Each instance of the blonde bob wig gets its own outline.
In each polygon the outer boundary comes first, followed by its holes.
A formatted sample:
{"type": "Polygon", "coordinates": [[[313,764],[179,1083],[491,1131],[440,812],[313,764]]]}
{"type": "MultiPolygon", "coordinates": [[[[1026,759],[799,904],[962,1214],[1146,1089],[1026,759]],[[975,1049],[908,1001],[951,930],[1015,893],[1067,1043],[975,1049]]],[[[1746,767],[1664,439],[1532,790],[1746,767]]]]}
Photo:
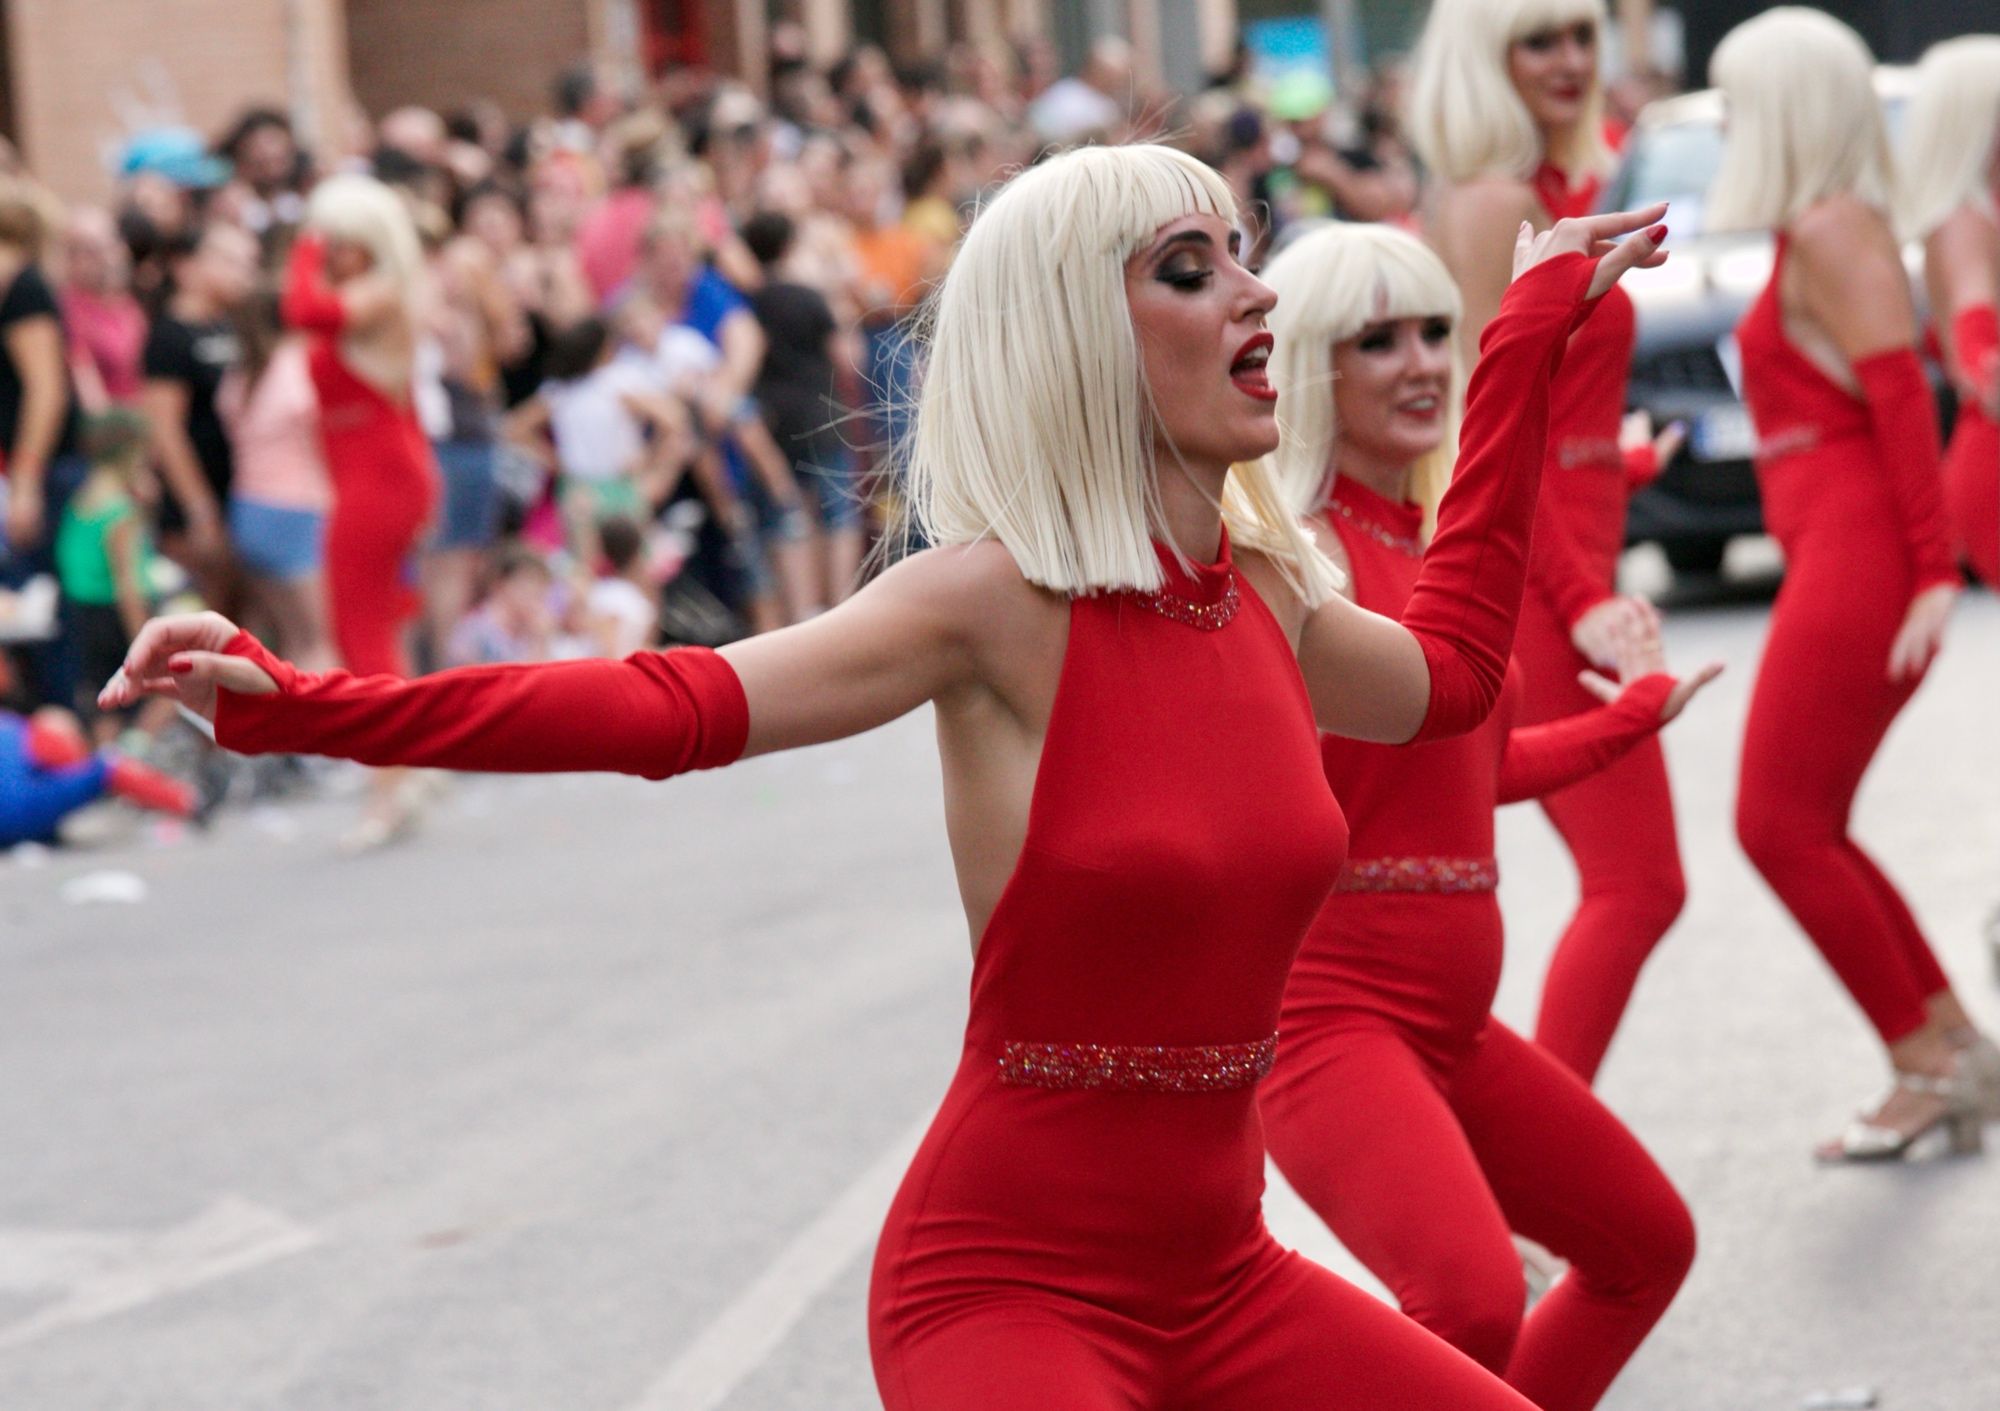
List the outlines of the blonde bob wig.
{"type": "Polygon", "coordinates": [[[1906,112],[1901,135],[1899,225],[1908,238],[1925,238],[1964,204],[1977,203],[1992,209],[1991,171],[2000,139],[2000,36],[1974,35],[1943,41],[1926,51],[1917,69],[1915,93],[1906,112]]]}
{"type": "Polygon", "coordinates": [[[1817,202],[1836,195],[1853,195],[1888,214],[1892,198],[1893,172],[1882,109],[1873,86],[1873,56],[1854,30],[1821,10],[1780,5],[1738,25],[1724,37],[1711,59],[1710,76],[1728,105],[1725,150],[1710,193],[1707,224],[1712,231],[1783,228],[1817,202]]]}
{"type": "MultiPolygon", "coordinates": [[[[1275,339],[1269,372],[1285,410],[1281,446],[1267,461],[1270,479],[1292,512],[1309,516],[1322,508],[1333,473],[1337,434],[1333,363],[1334,346],[1359,335],[1368,325],[1387,320],[1444,317],[1456,325],[1462,316],[1461,293],[1440,258],[1416,236],[1385,225],[1333,223],[1299,238],[1267,265],[1262,276],[1280,296],[1270,322],[1275,339]]],[[[1453,338],[1451,383],[1447,393],[1444,435],[1439,447],[1419,461],[1412,475],[1410,498],[1424,507],[1427,536],[1455,461],[1462,378],[1457,342],[1453,338]]]]}
{"type": "Polygon", "coordinates": [[[367,250],[373,259],[375,271],[391,281],[407,298],[416,287],[423,256],[415,224],[406,203],[393,189],[370,176],[345,173],[328,178],[313,189],[307,204],[304,226],[328,239],[356,244],[367,250]]]}
{"type": "Polygon", "coordinates": [[[1548,148],[1508,71],[1510,46],[1534,33],[1586,21],[1595,22],[1601,35],[1606,22],[1605,0],[1434,0],[1416,51],[1405,119],[1408,134],[1427,168],[1452,184],[1494,176],[1528,180],[1545,158],[1571,176],[1605,172],[1612,158],[1602,136],[1602,82],[1595,79],[1576,127],[1548,148]]]}
{"type": "MultiPolygon", "coordinates": [[[[1125,263],[1166,224],[1197,212],[1235,221],[1235,202],[1219,174],[1184,153],[1160,145],[1076,148],[1015,176],[976,217],[928,311],[928,350],[904,464],[910,514],[929,543],[952,546],[994,537],[1008,549],[1027,580],[1066,595],[1161,587],[1165,579],[1151,540],[1166,537],[1155,476],[1171,468],[1154,464],[1156,413],[1144,384],[1140,351],[1125,292],[1125,263]]],[[[1266,554],[1306,603],[1316,606],[1337,590],[1338,574],[1271,488],[1259,465],[1232,468],[1221,506],[1233,543],[1266,554]]]]}

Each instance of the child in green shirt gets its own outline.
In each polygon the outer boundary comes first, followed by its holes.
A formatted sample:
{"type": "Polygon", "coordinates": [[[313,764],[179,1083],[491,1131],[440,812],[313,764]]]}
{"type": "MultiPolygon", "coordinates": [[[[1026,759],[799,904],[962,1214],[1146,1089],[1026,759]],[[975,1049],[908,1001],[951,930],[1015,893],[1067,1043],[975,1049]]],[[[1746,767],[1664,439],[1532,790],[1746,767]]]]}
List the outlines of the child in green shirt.
{"type": "MultiPolygon", "coordinates": [[[[55,539],[54,554],[61,589],[70,603],[83,682],[106,679],[121,666],[132,639],[154,610],[150,585],[153,551],[150,528],[132,489],[142,469],[147,440],[146,423],[137,414],[120,410],[91,419],[83,437],[91,472],[65,508],[55,539]]],[[[100,742],[116,732],[116,718],[96,722],[100,742]]]]}

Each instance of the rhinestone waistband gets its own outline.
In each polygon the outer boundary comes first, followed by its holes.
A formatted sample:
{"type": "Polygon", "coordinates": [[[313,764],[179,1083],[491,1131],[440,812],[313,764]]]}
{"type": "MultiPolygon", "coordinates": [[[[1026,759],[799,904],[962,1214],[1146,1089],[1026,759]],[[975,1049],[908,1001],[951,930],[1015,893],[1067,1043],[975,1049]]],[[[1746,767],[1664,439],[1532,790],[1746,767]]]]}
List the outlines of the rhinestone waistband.
{"type": "Polygon", "coordinates": [[[1190,1094],[1249,1088],[1271,1071],[1277,1046],[1277,1034],[1255,1042],[1182,1047],[1023,1042],[1007,1042],[998,1061],[1002,1084],[1055,1089],[1131,1091],[1190,1094]]]}
{"type": "Polygon", "coordinates": [[[1421,856],[1348,860],[1335,884],[1334,891],[1382,893],[1455,893],[1496,891],[1498,880],[1497,862],[1492,858],[1457,858],[1421,856]]]}

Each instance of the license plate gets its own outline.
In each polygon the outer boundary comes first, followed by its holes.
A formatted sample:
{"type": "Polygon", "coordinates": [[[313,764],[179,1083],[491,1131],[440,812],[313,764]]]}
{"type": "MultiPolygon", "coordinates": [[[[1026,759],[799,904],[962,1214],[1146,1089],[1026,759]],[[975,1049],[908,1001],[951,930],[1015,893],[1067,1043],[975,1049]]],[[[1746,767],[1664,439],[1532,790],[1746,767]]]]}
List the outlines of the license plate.
{"type": "Polygon", "coordinates": [[[1695,457],[1704,461],[1729,461],[1752,459],[1757,441],[1754,425],[1746,409],[1738,404],[1711,409],[1701,414],[1692,428],[1690,447],[1695,457]]]}

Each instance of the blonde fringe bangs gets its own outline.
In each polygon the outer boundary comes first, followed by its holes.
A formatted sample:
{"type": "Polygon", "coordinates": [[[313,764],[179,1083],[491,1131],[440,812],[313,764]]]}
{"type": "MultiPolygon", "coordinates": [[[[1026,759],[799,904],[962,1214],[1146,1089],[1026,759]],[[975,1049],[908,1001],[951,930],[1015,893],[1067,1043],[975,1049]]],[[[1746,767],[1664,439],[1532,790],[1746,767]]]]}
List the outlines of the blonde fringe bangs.
{"type": "Polygon", "coordinates": [[[1561,145],[1545,151],[1542,136],[1508,75],[1508,47],[1536,31],[1589,20],[1598,25],[1600,54],[1608,15],[1603,0],[1434,0],[1416,51],[1404,123],[1424,164],[1447,182],[1463,183],[1487,176],[1529,180],[1545,156],[1573,177],[1608,171],[1613,160],[1602,136],[1602,83],[1594,83],[1579,122],[1561,145]]]}
{"type": "MultiPolygon", "coordinates": [[[[1279,450],[1265,460],[1268,478],[1293,514],[1310,515],[1321,507],[1330,481],[1337,430],[1334,402],[1333,348],[1377,321],[1442,316],[1457,324],[1462,317],[1461,292],[1438,256],[1413,235],[1387,226],[1334,224],[1308,234],[1290,245],[1266,267],[1263,276],[1280,297],[1271,322],[1276,342],[1269,373],[1280,394],[1282,438],[1279,450]]],[[[1436,507],[1449,482],[1456,456],[1463,378],[1455,339],[1444,433],[1439,447],[1419,462],[1412,476],[1411,498],[1424,506],[1426,536],[1434,524],[1436,507]]]]}
{"type": "MultiPolygon", "coordinates": [[[[1030,581],[1068,596],[1120,589],[1154,590],[1165,581],[1151,541],[1163,532],[1153,452],[1154,415],[1143,386],[1141,357],[1124,288],[1124,263],[1166,224],[1196,212],[1234,221],[1235,201],[1219,174],[1185,153],[1158,145],[1077,148],[1017,175],[981,210],[926,312],[920,339],[927,347],[903,471],[910,513],[922,537],[939,546],[997,538],[1030,581]]],[[[1234,543],[1266,553],[1305,600],[1316,605],[1336,590],[1335,571],[1252,468],[1232,472],[1222,507],[1234,543]]]]}

